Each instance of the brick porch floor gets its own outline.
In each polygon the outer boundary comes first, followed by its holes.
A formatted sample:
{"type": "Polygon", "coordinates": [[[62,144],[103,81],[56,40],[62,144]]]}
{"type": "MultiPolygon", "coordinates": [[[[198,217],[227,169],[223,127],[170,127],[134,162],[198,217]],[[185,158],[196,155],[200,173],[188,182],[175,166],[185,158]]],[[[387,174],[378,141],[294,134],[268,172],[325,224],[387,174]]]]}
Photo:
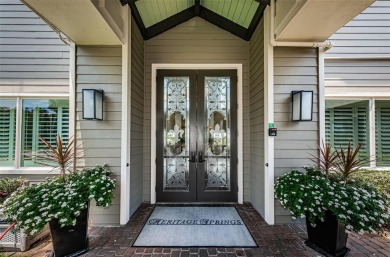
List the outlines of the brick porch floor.
{"type": "MultiPolygon", "coordinates": [[[[155,206],[148,204],[142,204],[132,217],[128,224],[122,227],[93,227],[90,231],[90,251],[83,256],[127,256],[142,257],[173,256],[177,257],[194,256],[216,256],[220,257],[225,256],[287,256],[322,256],[304,245],[304,241],[306,238],[306,229],[304,225],[277,225],[273,226],[267,225],[263,219],[254,209],[251,204],[247,203],[243,205],[236,205],[237,209],[259,246],[258,248],[251,248],[247,249],[243,248],[142,248],[130,247],[141,230],[148,217],[155,206]]],[[[348,256],[355,257],[371,256],[390,257],[390,239],[376,235],[366,235],[362,236],[355,234],[349,234],[348,247],[352,250],[348,256]]]]}

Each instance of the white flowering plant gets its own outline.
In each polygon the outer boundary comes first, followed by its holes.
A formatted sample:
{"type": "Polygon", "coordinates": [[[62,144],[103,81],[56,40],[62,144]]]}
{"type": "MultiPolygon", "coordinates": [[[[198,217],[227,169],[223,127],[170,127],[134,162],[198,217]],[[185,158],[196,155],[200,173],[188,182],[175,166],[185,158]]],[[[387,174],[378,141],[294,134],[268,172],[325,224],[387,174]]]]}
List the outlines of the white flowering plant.
{"type": "Polygon", "coordinates": [[[76,219],[82,211],[86,209],[89,201],[93,199],[96,201],[96,205],[106,207],[111,204],[114,196],[115,181],[109,177],[112,173],[105,165],[92,168],[87,168],[81,171],[76,171],[66,175],[66,182],[62,176],[47,179],[44,183],[36,185],[24,186],[12,194],[4,203],[2,207],[3,214],[6,221],[11,222],[17,221],[17,227],[25,229],[26,233],[33,235],[43,229],[46,224],[56,218],[61,226],[74,226],[76,223],[76,219]]]}
{"type": "Polygon", "coordinates": [[[351,175],[357,173],[368,160],[358,157],[360,145],[354,149],[350,143],[346,149],[341,148],[332,153],[332,146],[323,144],[323,148],[319,148],[320,156],[316,159],[319,164],[319,168],[313,167],[306,167],[304,172],[294,170],[278,178],[275,184],[275,196],[279,199],[282,206],[290,210],[291,214],[294,219],[307,217],[311,225],[315,227],[316,221],[324,221],[325,212],[331,212],[339,221],[345,225],[347,231],[354,231],[361,234],[365,232],[380,232],[385,224],[389,224],[390,207],[390,196],[386,194],[381,193],[375,188],[365,183],[351,179],[351,175]]]}
{"type": "Polygon", "coordinates": [[[357,232],[361,234],[365,231],[372,232],[380,231],[383,225],[389,221],[390,208],[389,207],[389,196],[378,193],[376,189],[366,185],[356,185],[352,182],[346,185],[342,182],[330,180],[320,174],[313,168],[306,168],[306,173],[295,170],[278,178],[275,187],[275,192],[276,196],[280,201],[282,206],[289,209],[294,219],[299,217],[303,218],[307,216],[312,226],[315,226],[316,219],[323,221],[325,216],[325,212],[329,211],[336,216],[339,221],[345,225],[347,230],[357,232]]]}

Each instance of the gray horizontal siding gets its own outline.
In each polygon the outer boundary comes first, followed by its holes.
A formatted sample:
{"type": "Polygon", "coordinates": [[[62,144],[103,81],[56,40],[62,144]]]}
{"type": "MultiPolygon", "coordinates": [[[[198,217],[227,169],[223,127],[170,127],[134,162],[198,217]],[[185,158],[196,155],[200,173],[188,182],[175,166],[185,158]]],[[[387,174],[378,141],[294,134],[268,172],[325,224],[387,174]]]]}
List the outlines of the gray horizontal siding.
{"type": "Polygon", "coordinates": [[[375,96],[384,93],[389,93],[390,77],[390,0],[378,0],[333,35],[330,40],[334,41],[335,45],[330,51],[326,52],[325,69],[325,92],[328,96],[332,95],[359,94],[363,94],[375,96]],[[344,57],[343,59],[329,58],[327,57],[344,57]]]}
{"type": "Polygon", "coordinates": [[[255,209],[259,211],[263,216],[265,211],[264,198],[264,20],[262,20],[255,31],[250,42],[249,59],[250,64],[249,77],[249,106],[250,112],[249,116],[250,130],[250,200],[255,209]]]}
{"type": "Polygon", "coordinates": [[[390,0],[377,0],[369,7],[330,37],[330,40],[335,43],[335,46],[325,54],[328,56],[335,57],[381,57],[386,56],[390,58],[390,0]]]}
{"type": "Polygon", "coordinates": [[[17,0],[0,0],[0,79],[1,93],[69,93],[69,47],[60,40],[55,32],[41,19],[27,7],[17,0]]]}
{"type": "Polygon", "coordinates": [[[117,184],[115,195],[114,204],[108,208],[95,207],[93,203],[90,212],[90,219],[93,224],[119,224],[120,206],[120,179],[121,147],[121,108],[122,104],[121,95],[121,47],[80,47],[77,48],[76,71],[76,83],[77,87],[76,104],[76,123],[77,143],[84,152],[77,162],[78,168],[88,167],[92,167],[98,164],[107,164],[114,174],[117,184]],[[103,121],[97,121],[83,120],[81,103],[82,99],[82,89],[95,89],[104,90],[104,110],[103,121]]]}
{"type": "Polygon", "coordinates": [[[339,60],[327,59],[325,63],[325,95],[340,94],[364,93],[374,95],[384,93],[389,93],[390,79],[390,60],[374,60],[376,59],[368,60],[358,60],[354,59],[350,60],[339,60]]]}
{"type": "MultiPolygon", "coordinates": [[[[279,47],[274,50],[274,116],[275,127],[278,128],[278,135],[275,139],[275,177],[278,177],[289,172],[293,169],[298,169],[311,164],[310,158],[310,154],[316,154],[316,146],[319,140],[318,123],[318,83],[317,60],[317,49],[297,48],[279,47]],[[296,90],[310,90],[314,91],[313,121],[307,122],[291,122],[291,91],[296,90]]],[[[279,201],[275,198],[275,223],[290,223],[294,221],[291,218],[290,213],[281,206],[279,201]]]]}
{"type": "Polygon", "coordinates": [[[131,53],[131,137],[130,180],[131,185],[130,188],[130,215],[139,207],[143,200],[143,154],[144,150],[143,147],[144,105],[144,42],[141,34],[133,19],[132,22],[131,53]]]}
{"type": "Polygon", "coordinates": [[[144,169],[144,201],[150,201],[150,151],[151,143],[150,139],[151,93],[151,63],[187,63],[191,64],[198,63],[216,63],[220,64],[227,63],[243,63],[243,81],[244,139],[244,200],[249,202],[250,198],[249,153],[249,101],[248,96],[249,74],[249,43],[197,17],[190,20],[145,42],[145,115],[144,138],[145,142],[144,169]]]}

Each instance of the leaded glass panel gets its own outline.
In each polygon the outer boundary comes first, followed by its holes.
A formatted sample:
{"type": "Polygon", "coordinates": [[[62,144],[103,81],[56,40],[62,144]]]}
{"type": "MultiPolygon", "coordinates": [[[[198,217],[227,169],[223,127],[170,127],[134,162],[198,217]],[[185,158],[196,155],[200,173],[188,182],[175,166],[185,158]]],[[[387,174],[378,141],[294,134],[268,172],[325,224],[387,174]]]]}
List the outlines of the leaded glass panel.
{"type": "Polygon", "coordinates": [[[205,135],[205,154],[206,165],[205,188],[206,191],[220,190],[225,191],[230,191],[230,121],[230,77],[205,77],[205,105],[206,109],[205,114],[205,126],[206,130],[205,135]]]}
{"type": "Polygon", "coordinates": [[[164,80],[164,163],[163,186],[163,191],[180,190],[189,191],[189,168],[188,164],[189,152],[189,117],[189,77],[165,77],[164,80]]]}

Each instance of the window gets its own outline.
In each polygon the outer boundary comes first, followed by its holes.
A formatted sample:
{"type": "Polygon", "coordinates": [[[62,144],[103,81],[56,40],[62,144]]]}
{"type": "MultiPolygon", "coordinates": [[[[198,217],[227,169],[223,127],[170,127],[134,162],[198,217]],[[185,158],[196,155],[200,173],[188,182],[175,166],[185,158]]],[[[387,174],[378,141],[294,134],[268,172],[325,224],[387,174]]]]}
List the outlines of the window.
{"type": "Polygon", "coordinates": [[[386,100],[379,100],[375,102],[375,126],[376,148],[376,160],[377,166],[390,166],[390,100],[384,101],[386,100]]]}
{"type": "Polygon", "coordinates": [[[0,102],[0,166],[13,166],[15,161],[15,155],[16,133],[16,99],[1,99],[0,102]]]}
{"type": "Polygon", "coordinates": [[[41,160],[35,157],[35,153],[44,147],[38,136],[40,135],[52,144],[55,145],[57,135],[59,135],[64,139],[69,138],[69,101],[66,99],[24,99],[18,98],[16,99],[0,99],[0,166],[15,167],[31,167],[44,166],[41,160]],[[16,108],[20,106],[20,109],[16,108]]]}
{"type": "Polygon", "coordinates": [[[359,157],[364,158],[364,157],[373,156],[371,166],[390,166],[390,100],[378,100],[372,99],[370,100],[326,100],[325,123],[326,142],[332,144],[335,148],[347,146],[349,141],[356,147],[359,143],[362,146],[359,157]],[[370,136],[373,138],[375,132],[375,142],[370,142],[370,136]],[[373,123],[375,117],[375,124],[370,124],[370,119],[373,123]],[[376,107],[370,110],[369,105],[376,107]]]}
{"type": "Polygon", "coordinates": [[[368,101],[333,100],[326,101],[326,110],[325,114],[326,126],[326,142],[331,144],[336,148],[343,147],[343,148],[347,147],[350,141],[355,147],[359,144],[362,145],[359,156],[363,158],[369,156],[369,128],[368,105],[368,101]]]}

